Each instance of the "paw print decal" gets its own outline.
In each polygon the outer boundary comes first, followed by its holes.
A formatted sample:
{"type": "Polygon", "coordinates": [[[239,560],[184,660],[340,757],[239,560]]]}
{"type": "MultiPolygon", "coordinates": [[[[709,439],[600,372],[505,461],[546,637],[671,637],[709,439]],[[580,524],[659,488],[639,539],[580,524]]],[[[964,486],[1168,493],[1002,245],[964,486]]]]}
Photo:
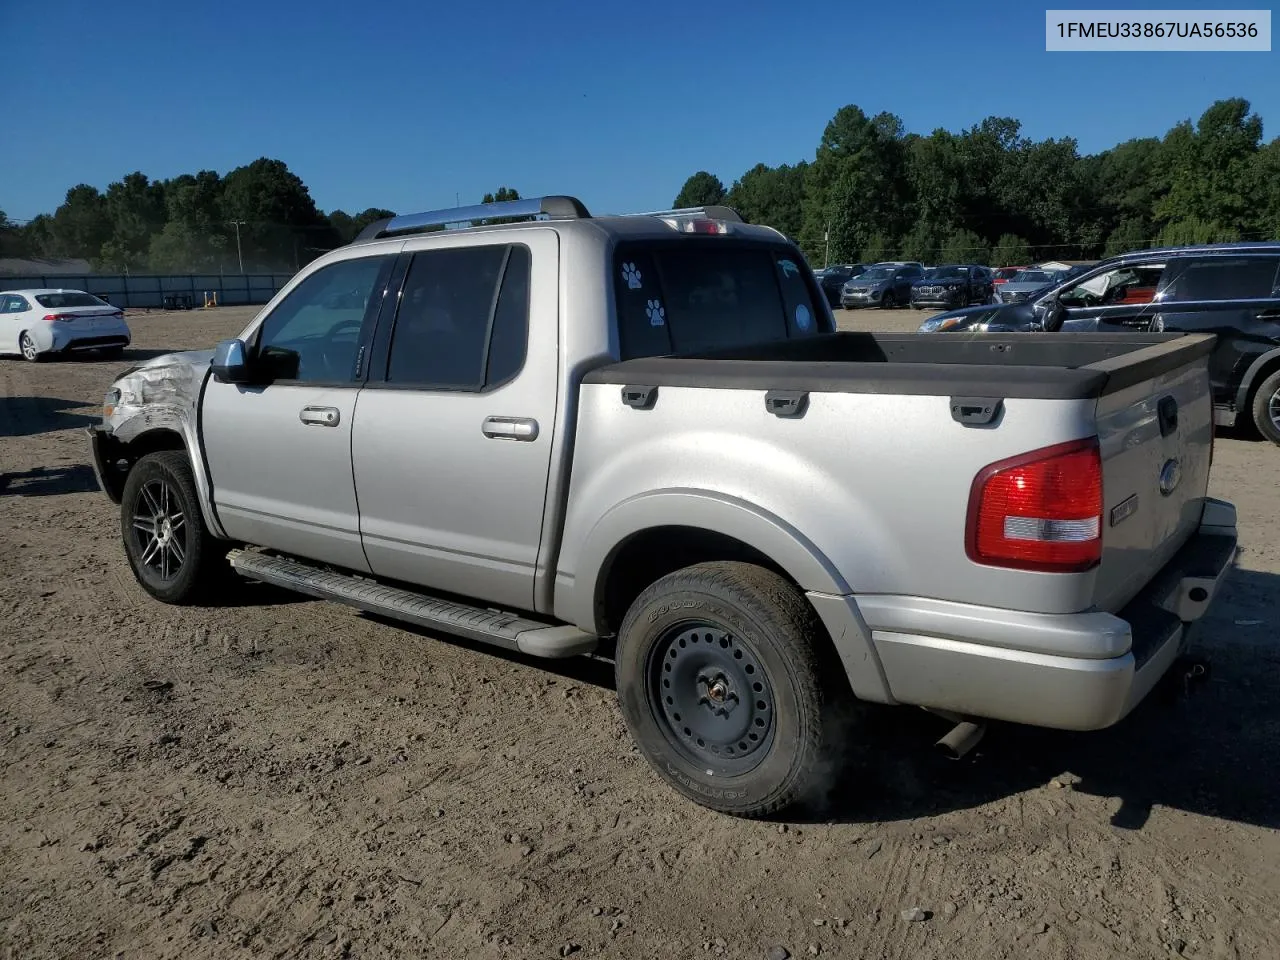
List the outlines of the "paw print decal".
{"type": "Polygon", "coordinates": [[[640,272],[634,263],[628,262],[623,264],[622,269],[622,276],[629,289],[639,289],[642,284],[642,277],[640,272]]]}
{"type": "Polygon", "coordinates": [[[798,276],[800,270],[793,261],[789,259],[783,259],[779,261],[779,266],[786,277],[798,276]]]}
{"type": "Polygon", "coordinates": [[[646,314],[651,325],[655,327],[663,326],[665,323],[665,311],[659,300],[648,300],[646,304],[646,314]]]}

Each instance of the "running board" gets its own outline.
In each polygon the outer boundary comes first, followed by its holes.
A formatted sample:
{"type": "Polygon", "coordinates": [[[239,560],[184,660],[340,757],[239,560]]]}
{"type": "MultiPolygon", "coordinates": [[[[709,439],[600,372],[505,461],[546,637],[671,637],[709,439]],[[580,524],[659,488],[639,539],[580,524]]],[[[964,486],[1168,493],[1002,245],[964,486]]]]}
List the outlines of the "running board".
{"type": "Polygon", "coordinates": [[[241,576],[321,599],[344,604],[374,614],[544,658],[563,658],[592,653],[596,649],[598,638],[570,625],[551,625],[492,610],[469,606],[315,567],[285,558],[235,548],[226,555],[232,566],[241,576]]]}

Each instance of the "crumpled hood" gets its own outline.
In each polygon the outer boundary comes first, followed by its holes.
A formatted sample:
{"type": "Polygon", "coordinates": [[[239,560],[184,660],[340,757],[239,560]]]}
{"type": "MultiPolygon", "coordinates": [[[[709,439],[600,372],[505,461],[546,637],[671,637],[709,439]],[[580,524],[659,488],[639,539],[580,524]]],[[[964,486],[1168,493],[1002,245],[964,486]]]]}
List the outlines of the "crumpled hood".
{"type": "Polygon", "coordinates": [[[164,354],[131,366],[119,375],[116,379],[121,380],[143,370],[151,372],[167,368],[184,367],[196,373],[203,374],[211,362],[214,353],[212,349],[204,350],[186,351],[164,354]]]}

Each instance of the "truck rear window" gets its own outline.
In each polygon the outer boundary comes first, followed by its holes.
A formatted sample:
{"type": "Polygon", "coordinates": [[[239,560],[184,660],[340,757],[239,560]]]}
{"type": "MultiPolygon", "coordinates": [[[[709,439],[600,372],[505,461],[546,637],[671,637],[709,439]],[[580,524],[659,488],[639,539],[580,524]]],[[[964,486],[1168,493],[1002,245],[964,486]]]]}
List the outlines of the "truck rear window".
{"type": "Polygon", "coordinates": [[[614,286],[616,290],[622,359],[723,350],[770,341],[828,333],[826,316],[817,308],[800,255],[789,248],[727,243],[717,238],[702,240],[687,238],[671,242],[621,245],[615,258],[614,286]]]}

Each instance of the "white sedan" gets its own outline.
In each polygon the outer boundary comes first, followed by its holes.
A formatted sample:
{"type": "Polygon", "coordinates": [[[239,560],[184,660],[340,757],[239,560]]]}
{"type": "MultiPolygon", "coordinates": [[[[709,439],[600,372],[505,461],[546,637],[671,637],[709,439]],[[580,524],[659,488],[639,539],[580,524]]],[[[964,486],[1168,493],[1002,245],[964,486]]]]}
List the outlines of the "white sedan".
{"type": "Polygon", "coordinates": [[[108,356],[118,356],[131,341],[131,335],[122,310],[86,292],[62,289],[0,290],[0,354],[15,353],[34,363],[52,354],[61,354],[85,350],[97,350],[108,356]]]}

